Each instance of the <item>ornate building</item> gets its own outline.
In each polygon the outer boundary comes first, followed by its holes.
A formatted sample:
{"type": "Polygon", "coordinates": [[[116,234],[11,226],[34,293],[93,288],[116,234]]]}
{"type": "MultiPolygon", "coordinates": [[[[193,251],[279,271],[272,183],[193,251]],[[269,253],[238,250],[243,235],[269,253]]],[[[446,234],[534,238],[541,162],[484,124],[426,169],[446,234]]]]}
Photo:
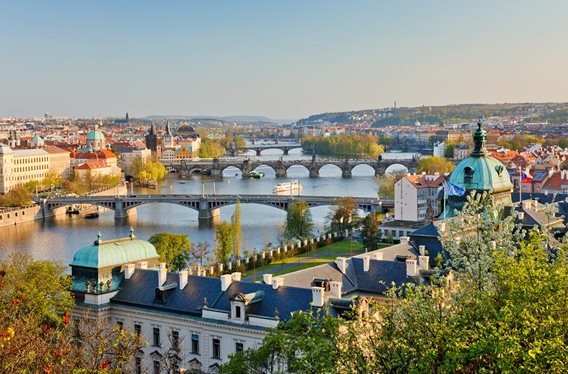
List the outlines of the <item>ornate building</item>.
{"type": "Polygon", "coordinates": [[[448,196],[444,212],[441,218],[448,218],[454,215],[455,210],[461,210],[467,198],[471,191],[476,191],[481,193],[485,192],[489,194],[494,205],[497,206],[512,206],[512,201],[511,194],[513,190],[513,186],[508,172],[504,165],[498,160],[491,156],[490,152],[486,148],[486,131],[482,129],[482,123],[478,121],[478,127],[473,133],[474,149],[470,156],[460,161],[449,177],[449,183],[463,188],[466,192],[464,196],[448,196]]]}

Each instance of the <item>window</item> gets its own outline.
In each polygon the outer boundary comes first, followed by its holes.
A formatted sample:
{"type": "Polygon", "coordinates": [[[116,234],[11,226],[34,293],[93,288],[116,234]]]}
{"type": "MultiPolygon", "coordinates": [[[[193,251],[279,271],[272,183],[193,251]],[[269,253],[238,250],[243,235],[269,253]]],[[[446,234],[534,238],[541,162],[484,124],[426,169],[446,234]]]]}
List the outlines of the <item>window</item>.
{"type": "Polygon", "coordinates": [[[473,178],[474,170],[470,167],[466,167],[464,170],[464,183],[466,184],[471,183],[473,182],[473,178]]]}
{"type": "Polygon", "coordinates": [[[123,321],[117,321],[117,326],[119,330],[122,330],[123,328],[123,321]]]}
{"type": "Polygon", "coordinates": [[[179,345],[179,332],[177,331],[172,331],[171,337],[172,343],[172,347],[174,350],[178,350],[180,348],[179,345]]]}
{"type": "Polygon", "coordinates": [[[158,327],[154,327],[153,330],[153,345],[156,346],[160,346],[160,330],[158,327]]]}
{"type": "Polygon", "coordinates": [[[216,359],[220,359],[221,354],[220,349],[220,339],[216,338],[213,338],[212,341],[212,358],[216,359]]]}
{"type": "Polygon", "coordinates": [[[241,342],[236,342],[236,344],[235,351],[238,352],[242,352],[244,349],[244,344],[241,342]]]}
{"type": "Polygon", "coordinates": [[[141,336],[141,325],[139,324],[135,324],[134,327],[135,333],[138,338],[142,337],[141,336]]]}
{"type": "Polygon", "coordinates": [[[135,357],[135,373],[138,374],[142,374],[142,361],[141,357],[135,357]]]}
{"type": "Polygon", "coordinates": [[[191,339],[191,353],[194,354],[199,354],[199,335],[197,334],[192,334],[191,339]]]}
{"type": "Polygon", "coordinates": [[[239,306],[235,306],[235,318],[241,318],[241,307],[239,306]]]}
{"type": "Polygon", "coordinates": [[[156,360],[154,360],[153,363],[153,374],[161,374],[161,368],[160,361],[156,360]]]}

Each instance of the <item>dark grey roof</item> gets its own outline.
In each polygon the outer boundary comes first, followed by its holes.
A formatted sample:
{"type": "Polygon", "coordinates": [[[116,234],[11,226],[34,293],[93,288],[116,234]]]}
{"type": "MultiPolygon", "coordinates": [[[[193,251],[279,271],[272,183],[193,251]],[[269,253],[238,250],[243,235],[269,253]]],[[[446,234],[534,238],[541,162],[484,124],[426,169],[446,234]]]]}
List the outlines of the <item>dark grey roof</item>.
{"type": "Polygon", "coordinates": [[[221,292],[221,282],[219,278],[189,276],[187,285],[182,290],[172,285],[179,282],[178,273],[168,273],[165,284],[157,292],[158,280],[158,271],[148,269],[136,269],[131,278],[122,282],[119,292],[111,299],[111,303],[147,308],[200,316],[206,298],[207,306],[217,310],[230,311],[230,298],[240,293],[246,294],[255,293],[259,295],[264,294],[261,300],[247,306],[247,313],[270,318],[274,318],[276,311],[283,320],[289,319],[291,312],[299,310],[309,310],[313,292],[309,289],[282,286],[275,290],[269,284],[234,281],[225,292],[221,292]]]}
{"type": "Polygon", "coordinates": [[[431,223],[424,226],[419,229],[414,231],[409,235],[412,241],[413,236],[414,237],[421,236],[432,237],[436,237],[440,236],[437,227],[432,223],[431,223]]]}
{"type": "MultiPolygon", "coordinates": [[[[122,282],[120,291],[111,300],[112,303],[117,303],[169,310],[184,313],[200,315],[205,298],[210,307],[220,295],[221,287],[220,279],[216,278],[193,276],[188,276],[188,283],[182,291],[178,287],[165,291],[165,297],[163,302],[158,302],[155,291],[158,285],[158,273],[156,270],[144,269],[136,269],[131,278],[122,282]]],[[[177,273],[168,273],[167,276],[165,286],[179,281],[177,273]]]]}
{"type": "Polygon", "coordinates": [[[350,262],[351,267],[354,274],[356,274],[357,290],[363,292],[379,293],[381,294],[385,292],[394,285],[400,286],[410,282],[416,282],[413,278],[406,276],[406,263],[398,261],[372,260],[369,263],[369,270],[364,272],[364,260],[361,258],[352,258],[350,262]]]}
{"type": "Polygon", "coordinates": [[[263,290],[264,294],[262,301],[252,304],[246,305],[246,313],[271,318],[278,312],[280,319],[286,320],[290,318],[291,312],[301,310],[309,310],[312,299],[312,293],[311,289],[282,286],[277,289],[273,289],[271,285],[260,283],[255,283],[239,281],[237,282],[232,282],[228,289],[220,295],[215,304],[210,306],[215,309],[230,311],[230,301],[235,295],[240,293],[247,294],[263,290]]]}

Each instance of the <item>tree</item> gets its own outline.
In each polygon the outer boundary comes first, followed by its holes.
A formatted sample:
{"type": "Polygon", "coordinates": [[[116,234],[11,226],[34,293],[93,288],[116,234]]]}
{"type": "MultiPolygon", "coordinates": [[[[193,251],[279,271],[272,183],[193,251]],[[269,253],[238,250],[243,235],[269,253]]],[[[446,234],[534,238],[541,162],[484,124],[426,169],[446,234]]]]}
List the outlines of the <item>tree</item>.
{"type": "Polygon", "coordinates": [[[71,279],[67,274],[63,265],[47,261],[33,261],[30,257],[23,255],[15,255],[0,263],[0,372],[5,373],[21,372],[30,373],[82,373],[103,371],[117,373],[131,371],[132,357],[145,344],[133,334],[118,329],[106,319],[91,320],[84,316],[72,324],[70,311],[74,308],[74,297],[69,291],[71,279]]]}
{"type": "Polygon", "coordinates": [[[0,207],[14,207],[27,206],[32,204],[32,196],[30,192],[23,186],[20,185],[15,187],[2,196],[0,196],[0,207]]]}
{"type": "Polygon", "coordinates": [[[233,251],[233,228],[231,224],[226,221],[222,221],[216,228],[216,241],[215,256],[218,262],[223,263],[227,262],[230,256],[233,251]]]}
{"type": "Polygon", "coordinates": [[[233,241],[233,253],[236,258],[240,257],[242,239],[241,222],[241,212],[240,201],[241,200],[237,199],[234,212],[231,218],[232,233],[233,241]]]}
{"type": "Polygon", "coordinates": [[[363,222],[362,229],[361,233],[363,241],[365,245],[368,250],[376,250],[378,247],[378,242],[380,241],[381,235],[377,221],[375,215],[371,213],[367,215],[363,222]]]}
{"type": "Polygon", "coordinates": [[[201,266],[203,265],[203,261],[208,255],[210,251],[210,244],[207,242],[198,242],[197,244],[193,243],[191,244],[191,248],[190,253],[192,258],[199,262],[201,266]]]}
{"type": "Polygon", "coordinates": [[[333,231],[335,229],[342,230],[357,216],[357,203],[355,199],[351,197],[347,196],[348,197],[341,197],[337,199],[333,210],[331,213],[331,227],[333,231]]]}
{"type": "Polygon", "coordinates": [[[377,143],[377,137],[370,135],[364,135],[345,134],[330,137],[314,136],[306,136],[302,137],[302,144],[305,149],[313,149],[317,154],[322,155],[345,157],[364,157],[375,158],[385,151],[383,146],[377,143]]]}
{"type": "Polygon", "coordinates": [[[187,235],[163,232],[161,233],[153,234],[148,241],[156,247],[157,252],[160,256],[160,261],[165,262],[167,266],[167,268],[173,271],[178,271],[187,268],[191,255],[190,251],[191,247],[190,241],[187,235]]]}
{"type": "Polygon", "coordinates": [[[313,223],[308,204],[304,201],[300,200],[289,205],[286,221],[286,237],[289,239],[304,239],[310,237],[313,231],[313,223]]]}
{"type": "Polygon", "coordinates": [[[379,178],[379,190],[378,194],[382,197],[388,199],[394,199],[394,195],[395,185],[403,176],[403,174],[398,173],[396,174],[386,174],[379,178]]]}
{"type": "Polygon", "coordinates": [[[419,172],[424,172],[428,174],[433,174],[437,172],[442,175],[451,172],[456,167],[451,161],[444,159],[446,158],[435,156],[431,157],[426,157],[419,160],[417,168],[419,172]]]}

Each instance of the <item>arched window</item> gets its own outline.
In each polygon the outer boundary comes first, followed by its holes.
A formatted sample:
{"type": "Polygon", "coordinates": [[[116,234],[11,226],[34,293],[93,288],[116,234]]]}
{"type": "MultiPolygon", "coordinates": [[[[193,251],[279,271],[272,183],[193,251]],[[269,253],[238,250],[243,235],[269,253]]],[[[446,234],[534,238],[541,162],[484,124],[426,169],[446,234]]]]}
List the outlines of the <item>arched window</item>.
{"type": "Polygon", "coordinates": [[[464,170],[464,184],[469,184],[473,182],[473,179],[474,169],[470,167],[466,167],[464,170]]]}

